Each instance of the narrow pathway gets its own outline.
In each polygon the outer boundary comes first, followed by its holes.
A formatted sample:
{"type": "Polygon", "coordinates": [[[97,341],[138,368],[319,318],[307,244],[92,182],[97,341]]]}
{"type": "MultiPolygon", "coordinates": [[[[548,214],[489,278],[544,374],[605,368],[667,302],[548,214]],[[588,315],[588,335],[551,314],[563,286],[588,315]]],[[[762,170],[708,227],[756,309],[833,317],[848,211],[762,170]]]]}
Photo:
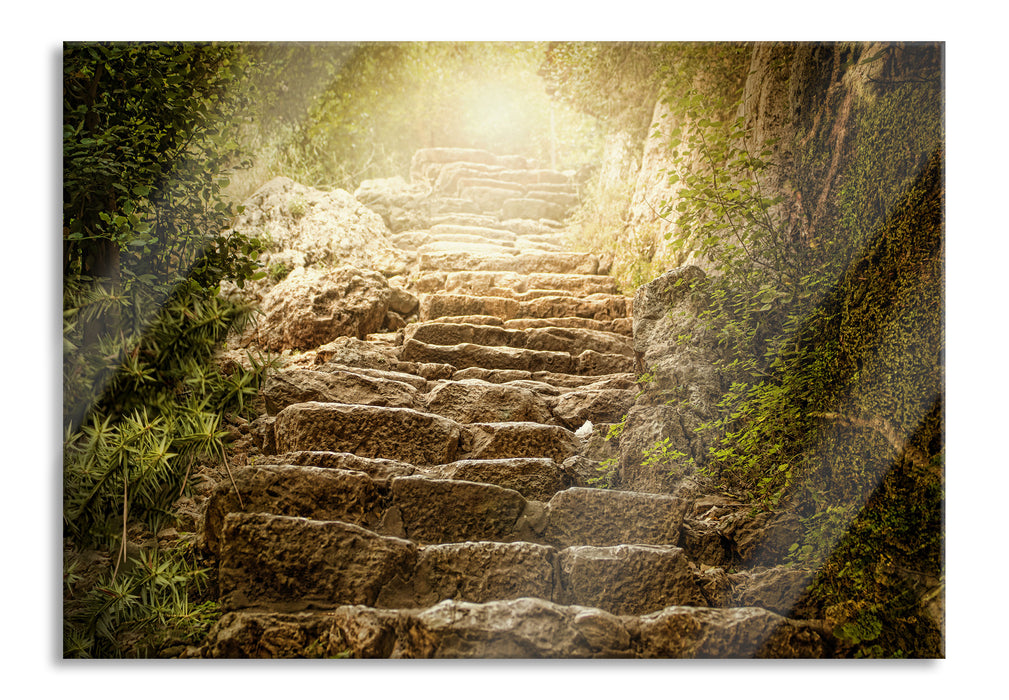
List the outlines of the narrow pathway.
{"type": "Polygon", "coordinates": [[[793,621],[758,607],[720,607],[713,573],[684,550],[684,522],[706,506],[687,497],[591,488],[599,463],[586,450],[588,429],[618,421],[636,399],[631,300],[620,293],[595,256],[565,251],[560,222],[577,202],[577,188],[564,173],[531,168],[521,159],[497,157],[481,151],[436,149],[418,153],[413,171],[456,209],[433,212],[423,228],[395,234],[396,245],[414,256],[410,290],[421,296],[420,320],[395,333],[339,341],[319,349],[317,368],[278,372],[263,390],[273,434],[269,461],[234,470],[235,485],[221,484],[208,499],[203,536],[219,562],[219,588],[224,614],[200,653],[209,657],[331,656],[425,658],[829,656],[830,640],[816,623],[793,621]]]}

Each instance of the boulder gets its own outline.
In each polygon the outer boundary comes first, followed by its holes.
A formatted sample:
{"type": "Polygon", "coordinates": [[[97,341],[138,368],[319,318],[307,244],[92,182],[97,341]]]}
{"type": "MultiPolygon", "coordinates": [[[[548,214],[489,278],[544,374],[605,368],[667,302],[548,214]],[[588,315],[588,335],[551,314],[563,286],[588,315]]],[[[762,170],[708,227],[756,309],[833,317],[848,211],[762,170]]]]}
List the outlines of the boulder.
{"type": "Polygon", "coordinates": [[[254,331],[258,343],[272,351],[315,349],[343,335],[363,339],[366,335],[380,331],[385,325],[392,291],[382,274],[349,267],[341,267],[334,270],[296,269],[267,293],[262,303],[263,317],[254,331]]]}
{"type": "Polygon", "coordinates": [[[633,299],[634,318],[633,325],[634,347],[641,359],[644,369],[654,374],[653,392],[658,400],[676,398],[682,402],[682,412],[691,416],[689,431],[698,423],[715,415],[715,407],[722,394],[720,374],[713,364],[717,358],[717,339],[712,331],[704,328],[697,320],[707,305],[702,289],[705,275],[697,266],[687,266],[672,270],[638,288],[633,299]]]}
{"type": "Polygon", "coordinates": [[[277,177],[265,184],[244,202],[244,211],[235,222],[235,230],[254,236],[267,238],[269,245],[265,262],[270,263],[269,254],[285,251],[296,251],[299,264],[310,267],[340,264],[378,271],[384,274],[396,274],[405,270],[406,256],[391,244],[389,230],[380,216],[366,207],[349,193],[339,189],[323,191],[301,185],[286,177],[277,177]]]}

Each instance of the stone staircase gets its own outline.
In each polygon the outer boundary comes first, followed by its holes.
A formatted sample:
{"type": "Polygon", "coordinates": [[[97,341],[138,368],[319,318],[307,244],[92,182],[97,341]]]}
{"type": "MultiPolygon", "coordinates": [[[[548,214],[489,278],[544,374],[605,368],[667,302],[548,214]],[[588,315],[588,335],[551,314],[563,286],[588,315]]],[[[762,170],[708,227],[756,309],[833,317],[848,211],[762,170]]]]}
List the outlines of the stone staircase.
{"type": "Polygon", "coordinates": [[[205,542],[219,564],[219,595],[224,612],[199,654],[206,657],[572,658],[819,657],[831,655],[832,638],[817,622],[793,620],[763,607],[726,607],[727,573],[692,556],[684,521],[697,522],[713,505],[688,489],[674,495],[592,488],[599,464],[588,446],[591,427],[616,423],[636,399],[631,299],[620,294],[596,256],[565,251],[561,221],[577,202],[577,187],[566,174],[532,167],[522,159],[456,148],[418,152],[413,169],[414,182],[427,183],[426,211],[392,211],[396,243],[413,261],[404,283],[420,300],[416,321],[395,332],[337,340],[318,349],[313,367],[288,368],[271,377],[262,391],[268,415],[261,419],[265,460],[239,468],[209,496],[203,523],[205,542]]]}

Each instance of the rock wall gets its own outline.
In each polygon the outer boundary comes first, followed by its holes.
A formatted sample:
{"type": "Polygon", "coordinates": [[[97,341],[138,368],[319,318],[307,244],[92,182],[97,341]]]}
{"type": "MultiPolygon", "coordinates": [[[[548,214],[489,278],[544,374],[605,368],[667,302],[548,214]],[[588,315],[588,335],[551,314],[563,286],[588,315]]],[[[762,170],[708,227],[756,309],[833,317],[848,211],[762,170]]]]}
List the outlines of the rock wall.
{"type": "MultiPolygon", "coordinates": [[[[942,634],[943,367],[944,149],[941,44],[838,44],[759,44],[754,47],[738,113],[756,145],[769,151],[764,157],[775,164],[760,180],[764,196],[782,198],[769,212],[789,232],[784,241],[793,256],[821,257],[836,274],[818,303],[820,324],[796,331],[834,349],[809,355],[826,364],[820,373],[798,368],[790,380],[806,398],[781,400],[823,418],[807,432],[803,471],[790,505],[780,504],[778,535],[763,531],[762,555],[772,564],[792,551],[821,551],[823,574],[810,595],[866,654],[888,654],[904,645],[911,654],[941,654],[942,634]],[[893,600],[904,600],[912,614],[898,611],[893,600]]],[[[620,444],[618,487],[660,492],[682,487],[682,475],[656,469],[655,446],[697,458],[706,450],[692,430],[706,417],[725,380],[705,364],[715,357],[699,329],[686,322],[693,300],[672,285],[703,276],[704,260],[665,254],[663,234],[673,229],[648,204],[677,198],[662,172],[675,166],[662,142],[684,119],[659,104],[644,148],[624,237],[655,235],[654,280],[639,288],[635,301],[635,346],[641,371],[650,371],[659,397],[644,395],[628,413],[620,444]],[[692,357],[670,339],[691,336],[692,357]]]]}

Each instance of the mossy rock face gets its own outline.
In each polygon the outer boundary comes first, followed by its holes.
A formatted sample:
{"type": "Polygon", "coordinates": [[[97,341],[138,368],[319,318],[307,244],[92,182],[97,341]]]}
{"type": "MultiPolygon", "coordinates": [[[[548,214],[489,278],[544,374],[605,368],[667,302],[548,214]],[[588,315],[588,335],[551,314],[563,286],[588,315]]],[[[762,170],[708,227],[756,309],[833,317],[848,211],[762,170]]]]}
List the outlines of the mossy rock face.
{"type": "MultiPolygon", "coordinates": [[[[823,349],[809,355],[826,369],[812,388],[824,410],[805,476],[810,495],[800,500],[806,516],[806,533],[794,550],[801,558],[820,563],[820,575],[808,593],[837,625],[838,637],[853,645],[852,654],[874,656],[942,656],[942,609],[927,603],[941,589],[943,536],[944,362],[944,145],[940,47],[885,50],[880,59],[891,63],[857,96],[828,95],[826,107],[840,113],[851,98],[848,145],[830,206],[824,207],[819,221],[822,237],[837,250],[838,278],[834,292],[824,301],[825,320],[817,331],[823,349]]],[[[797,152],[797,165],[806,168],[812,183],[832,159],[826,126],[805,135],[807,150],[797,152]]]]}

